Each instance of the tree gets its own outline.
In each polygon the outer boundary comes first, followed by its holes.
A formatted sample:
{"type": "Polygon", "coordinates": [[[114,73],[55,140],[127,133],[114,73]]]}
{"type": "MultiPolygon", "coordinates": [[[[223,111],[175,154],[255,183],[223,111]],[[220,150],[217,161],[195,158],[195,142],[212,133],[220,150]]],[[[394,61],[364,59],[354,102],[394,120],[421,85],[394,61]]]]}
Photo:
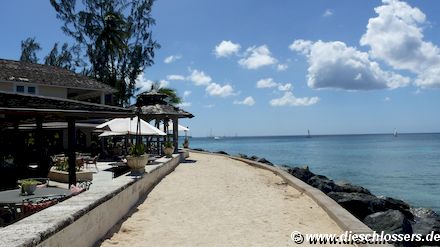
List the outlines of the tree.
{"type": "Polygon", "coordinates": [[[149,92],[155,91],[156,92],[164,94],[168,96],[165,100],[168,103],[172,105],[177,105],[181,103],[182,103],[182,98],[178,96],[177,92],[175,89],[166,87],[162,87],[159,82],[157,82],[157,81],[153,83],[149,92]]]}
{"type": "Polygon", "coordinates": [[[22,41],[21,42],[21,52],[20,61],[28,62],[33,63],[38,63],[38,59],[36,53],[37,51],[41,50],[40,44],[34,40],[36,39],[34,38],[27,38],[26,40],[22,41]]]}
{"type": "Polygon", "coordinates": [[[58,51],[58,43],[55,43],[52,49],[49,54],[45,57],[45,64],[67,69],[70,70],[74,70],[77,64],[72,54],[72,51],[75,47],[69,48],[67,43],[64,43],[61,49],[61,52],[58,51]]]}
{"type": "Polygon", "coordinates": [[[150,16],[154,0],[83,0],[80,10],[76,0],[50,0],[57,13],[57,17],[64,22],[62,29],[66,34],[74,38],[77,44],[84,50],[90,66],[87,72],[96,79],[113,87],[118,90],[116,98],[119,105],[127,104],[134,93],[136,78],[145,68],[153,64],[154,51],[161,46],[152,39],[151,26],[155,24],[155,20],[150,16]]]}

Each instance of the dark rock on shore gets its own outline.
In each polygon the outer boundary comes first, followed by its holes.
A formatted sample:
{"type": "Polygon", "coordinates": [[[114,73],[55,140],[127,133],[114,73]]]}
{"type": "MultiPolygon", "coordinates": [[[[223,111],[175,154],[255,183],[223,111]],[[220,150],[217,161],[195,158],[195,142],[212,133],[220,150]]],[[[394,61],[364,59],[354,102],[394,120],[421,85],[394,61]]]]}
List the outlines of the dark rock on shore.
{"type": "Polygon", "coordinates": [[[248,159],[250,158],[247,156],[247,155],[239,153],[238,156],[239,158],[248,159]]]}
{"type": "Polygon", "coordinates": [[[199,148],[193,148],[192,150],[196,151],[207,152],[206,150],[199,148]]]}
{"type": "Polygon", "coordinates": [[[339,190],[338,186],[334,183],[334,181],[329,179],[325,176],[321,175],[315,175],[308,180],[307,183],[316,188],[322,191],[327,194],[328,193],[336,191],[340,191],[339,190]]]}
{"type": "Polygon", "coordinates": [[[349,183],[344,183],[340,182],[335,184],[338,186],[338,190],[341,192],[353,192],[362,193],[370,195],[372,195],[372,193],[367,189],[360,186],[351,184],[349,183]]]}
{"type": "MultiPolygon", "coordinates": [[[[409,211],[414,215],[414,221],[411,222],[413,233],[417,234],[421,234],[425,236],[434,232],[434,234],[440,234],[440,217],[437,213],[430,209],[422,208],[413,208],[409,211]]],[[[440,246],[440,242],[424,242],[423,245],[431,245],[440,246]]]]}
{"type": "Polygon", "coordinates": [[[374,213],[388,210],[385,206],[385,201],[382,199],[375,197],[377,196],[367,194],[354,192],[355,193],[343,192],[332,192],[328,193],[329,198],[330,197],[360,220],[363,220],[367,216],[374,213]]]}
{"type": "Polygon", "coordinates": [[[230,155],[226,152],[224,151],[216,151],[218,152],[214,152],[214,153],[226,155],[230,155]]]}
{"type": "Polygon", "coordinates": [[[273,166],[275,165],[266,159],[264,158],[260,158],[255,161],[266,164],[272,166],[273,166]]]}
{"type": "Polygon", "coordinates": [[[406,218],[404,214],[397,210],[390,209],[386,211],[374,213],[366,217],[363,222],[372,229],[379,232],[383,231],[390,234],[395,234],[408,233],[412,232],[411,225],[410,221],[406,218]]]}
{"type": "Polygon", "coordinates": [[[259,159],[259,157],[254,155],[248,158],[251,160],[257,161],[255,160],[259,159]]]}
{"type": "Polygon", "coordinates": [[[306,166],[302,168],[298,167],[290,168],[287,170],[288,173],[301,180],[307,183],[310,178],[314,176],[315,176],[315,174],[311,172],[307,166],[306,166]]]}

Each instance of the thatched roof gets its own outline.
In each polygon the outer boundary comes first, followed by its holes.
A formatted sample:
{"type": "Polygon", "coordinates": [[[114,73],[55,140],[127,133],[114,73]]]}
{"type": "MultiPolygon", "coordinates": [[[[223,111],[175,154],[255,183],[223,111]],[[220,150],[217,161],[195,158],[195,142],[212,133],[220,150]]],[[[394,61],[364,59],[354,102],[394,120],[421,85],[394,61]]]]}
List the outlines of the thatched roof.
{"type": "Polygon", "coordinates": [[[171,105],[155,104],[153,105],[142,106],[141,109],[143,115],[155,117],[169,117],[188,118],[192,118],[195,116],[194,115],[184,110],[177,107],[171,105]]]}
{"type": "Polygon", "coordinates": [[[9,81],[27,83],[33,83],[37,84],[82,89],[99,90],[109,92],[116,92],[113,88],[108,85],[104,84],[86,76],[77,74],[69,70],[53,66],[17,61],[0,59],[0,81],[9,81]]]}

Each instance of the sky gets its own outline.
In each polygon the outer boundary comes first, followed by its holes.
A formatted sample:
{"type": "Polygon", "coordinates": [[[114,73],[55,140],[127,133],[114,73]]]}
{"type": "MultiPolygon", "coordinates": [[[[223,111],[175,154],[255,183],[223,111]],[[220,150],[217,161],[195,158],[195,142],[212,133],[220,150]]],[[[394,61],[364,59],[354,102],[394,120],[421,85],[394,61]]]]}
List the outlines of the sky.
{"type": "MultiPolygon", "coordinates": [[[[221,1],[189,0],[183,1],[157,0],[154,5],[152,15],[156,20],[152,36],[163,46],[156,52],[154,65],[145,69],[138,79],[138,87],[148,89],[152,81],[160,81],[162,85],[176,89],[185,102],[180,106],[196,116],[192,119],[181,120],[181,124],[190,127],[192,136],[224,136],[305,135],[309,129],[312,134],[349,134],[392,133],[396,128],[400,133],[429,132],[440,132],[440,30],[439,1],[417,0],[406,1],[388,0],[363,1],[341,0],[336,1],[322,0],[295,1],[227,0],[221,1]]],[[[20,41],[34,36],[44,49],[37,54],[43,59],[55,42],[70,41],[60,30],[61,25],[48,1],[36,0],[0,1],[0,58],[19,60],[20,53],[20,41]]]]}

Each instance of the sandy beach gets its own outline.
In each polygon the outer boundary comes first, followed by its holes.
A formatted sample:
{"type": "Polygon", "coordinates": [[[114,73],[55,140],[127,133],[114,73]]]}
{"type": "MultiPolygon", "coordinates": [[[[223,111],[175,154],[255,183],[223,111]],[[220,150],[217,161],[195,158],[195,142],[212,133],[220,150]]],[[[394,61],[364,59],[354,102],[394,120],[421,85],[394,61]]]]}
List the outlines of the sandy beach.
{"type": "Polygon", "coordinates": [[[252,167],[242,162],[219,156],[191,153],[187,162],[179,165],[176,170],[162,180],[151,192],[148,196],[123,223],[115,226],[112,234],[102,242],[101,246],[297,246],[290,238],[291,231],[299,231],[303,233],[343,233],[340,229],[318,205],[307,196],[288,185],[279,177],[268,171],[252,167]]]}

